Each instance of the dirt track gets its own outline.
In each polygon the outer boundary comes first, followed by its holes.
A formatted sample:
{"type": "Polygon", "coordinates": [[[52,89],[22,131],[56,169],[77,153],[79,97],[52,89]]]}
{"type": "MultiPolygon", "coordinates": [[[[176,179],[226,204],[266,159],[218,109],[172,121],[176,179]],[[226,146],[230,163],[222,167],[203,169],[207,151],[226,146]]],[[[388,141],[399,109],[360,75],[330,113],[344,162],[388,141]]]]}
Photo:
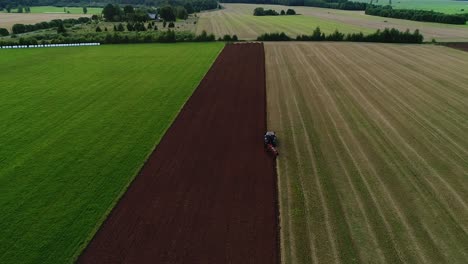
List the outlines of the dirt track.
{"type": "Polygon", "coordinates": [[[278,263],[274,168],[273,160],[263,151],[262,135],[266,129],[265,98],[265,73],[263,44],[237,44],[226,46],[212,67],[129,188],[78,260],[82,263],[266,263],[278,263]]]}

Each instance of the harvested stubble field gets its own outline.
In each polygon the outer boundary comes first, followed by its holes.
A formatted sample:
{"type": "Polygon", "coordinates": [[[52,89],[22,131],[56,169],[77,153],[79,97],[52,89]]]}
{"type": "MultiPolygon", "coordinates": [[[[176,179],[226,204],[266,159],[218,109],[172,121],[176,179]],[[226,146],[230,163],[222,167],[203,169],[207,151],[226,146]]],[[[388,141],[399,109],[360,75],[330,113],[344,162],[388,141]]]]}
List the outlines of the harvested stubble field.
{"type": "Polygon", "coordinates": [[[124,45],[89,47],[0,50],[0,263],[70,263],[91,238],[119,197],[136,174],[186,101],[205,74],[223,46],[219,43],[201,44],[156,44],[124,45]]]}
{"type": "Polygon", "coordinates": [[[278,168],[279,176],[282,260],[287,263],[468,263],[468,139],[465,134],[468,129],[468,53],[440,46],[325,43],[268,43],[266,47],[268,112],[269,129],[276,130],[281,140],[278,168]]]}
{"type": "Polygon", "coordinates": [[[265,65],[263,44],[235,44],[226,46],[206,76],[182,110],[141,171],[80,258],[79,263],[199,263],[208,264],[231,263],[258,263],[273,264],[278,262],[277,221],[274,164],[273,159],[264,151],[262,136],[266,128],[265,65]]]}
{"type": "Polygon", "coordinates": [[[356,32],[370,33],[374,32],[378,29],[391,28],[396,28],[403,31],[409,29],[412,31],[419,29],[424,36],[426,41],[430,41],[433,38],[438,41],[468,41],[468,25],[452,25],[420,22],[405,20],[371,16],[365,15],[363,11],[349,11],[319,8],[309,7],[269,5],[245,4],[222,4],[225,9],[214,11],[201,13],[196,29],[197,33],[205,30],[218,36],[237,34],[240,39],[254,39],[259,35],[263,33],[278,32],[285,32],[291,36],[295,36],[299,34],[311,34],[314,29],[319,26],[323,32],[330,33],[337,29],[344,33],[358,33],[356,32]],[[262,7],[266,9],[273,9],[277,11],[293,8],[300,15],[292,16],[267,16],[259,17],[253,16],[253,10],[257,7],[262,7]]]}
{"type": "Polygon", "coordinates": [[[90,17],[90,14],[86,15],[82,14],[81,15],[75,14],[31,14],[26,14],[4,13],[0,13],[0,28],[6,28],[10,31],[14,24],[33,24],[46,21],[50,21],[54,19],[64,19],[84,17],[90,17]]]}

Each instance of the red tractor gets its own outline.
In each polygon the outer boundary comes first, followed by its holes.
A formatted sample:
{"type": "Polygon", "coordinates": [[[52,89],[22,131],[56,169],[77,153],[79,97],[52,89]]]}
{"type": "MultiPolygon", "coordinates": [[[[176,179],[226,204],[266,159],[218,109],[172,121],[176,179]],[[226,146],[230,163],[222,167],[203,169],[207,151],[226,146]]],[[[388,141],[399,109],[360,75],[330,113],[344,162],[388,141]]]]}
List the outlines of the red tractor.
{"type": "Polygon", "coordinates": [[[264,145],[267,151],[273,154],[274,156],[275,157],[279,155],[279,153],[276,148],[277,146],[277,140],[275,132],[271,131],[269,131],[265,133],[264,138],[264,145]]]}

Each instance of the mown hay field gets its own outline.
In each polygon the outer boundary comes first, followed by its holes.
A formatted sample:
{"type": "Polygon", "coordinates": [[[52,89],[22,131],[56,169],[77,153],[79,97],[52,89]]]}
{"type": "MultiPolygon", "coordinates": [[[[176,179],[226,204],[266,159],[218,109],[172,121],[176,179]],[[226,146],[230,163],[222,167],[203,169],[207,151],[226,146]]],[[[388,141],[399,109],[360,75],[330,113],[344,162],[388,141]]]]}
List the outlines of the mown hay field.
{"type": "Polygon", "coordinates": [[[270,5],[244,4],[222,4],[225,9],[201,13],[199,14],[200,18],[197,24],[196,30],[197,34],[204,30],[217,36],[222,36],[225,34],[236,34],[241,39],[256,39],[260,34],[274,32],[284,32],[293,37],[302,34],[311,34],[314,29],[318,26],[323,32],[331,33],[337,29],[341,32],[346,33],[355,33],[362,32],[366,34],[375,32],[377,29],[394,28],[404,31],[409,28],[412,31],[419,29],[424,36],[426,41],[431,41],[433,38],[438,41],[468,41],[468,25],[451,25],[435,23],[430,23],[388,18],[378,17],[365,15],[363,11],[349,11],[319,8],[309,7],[270,5]],[[253,16],[253,10],[257,7],[262,7],[266,9],[273,9],[277,11],[286,10],[291,7],[300,15],[292,16],[262,16],[264,17],[253,16]]]}
{"type": "Polygon", "coordinates": [[[134,177],[207,71],[223,47],[222,43],[188,44],[165,44],[117,45],[93,47],[5,50],[0,51],[0,179],[0,263],[67,263],[72,261],[91,238],[117,200],[134,177]]]}
{"type": "Polygon", "coordinates": [[[277,161],[278,170],[281,232],[282,263],[468,263],[468,137],[468,53],[440,46],[344,43],[266,43],[268,126],[279,134],[281,154],[277,161]]]}

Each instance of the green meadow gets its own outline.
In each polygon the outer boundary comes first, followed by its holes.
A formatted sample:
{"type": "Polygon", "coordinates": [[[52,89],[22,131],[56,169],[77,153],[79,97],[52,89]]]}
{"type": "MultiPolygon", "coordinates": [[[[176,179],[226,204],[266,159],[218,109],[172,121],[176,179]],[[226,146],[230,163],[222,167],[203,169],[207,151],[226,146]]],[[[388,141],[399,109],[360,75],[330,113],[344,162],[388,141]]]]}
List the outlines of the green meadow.
{"type": "Polygon", "coordinates": [[[176,44],[117,45],[89,47],[0,50],[0,263],[71,263],[86,245],[139,170],[207,71],[223,47],[222,43],[186,43],[176,44]]]}

